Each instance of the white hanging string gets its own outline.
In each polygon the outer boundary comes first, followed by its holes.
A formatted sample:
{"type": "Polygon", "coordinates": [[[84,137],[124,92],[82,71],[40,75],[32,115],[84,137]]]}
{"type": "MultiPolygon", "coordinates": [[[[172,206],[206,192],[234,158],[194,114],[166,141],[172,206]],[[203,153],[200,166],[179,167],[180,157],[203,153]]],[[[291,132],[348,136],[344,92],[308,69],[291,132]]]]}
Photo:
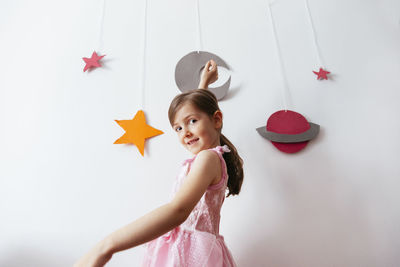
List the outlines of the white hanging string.
{"type": "Polygon", "coordinates": [[[311,30],[312,30],[313,40],[314,45],[317,57],[317,59],[319,66],[317,67],[323,67],[324,69],[324,66],[322,62],[321,55],[317,40],[315,32],[315,28],[313,22],[310,10],[308,2],[308,0],[305,0],[305,4],[308,15],[308,18],[311,30]]]}
{"type": "Polygon", "coordinates": [[[104,22],[105,4],[105,0],[102,0],[102,2],[100,12],[100,26],[98,36],[98,41],[97,52],[101,51],[103,48],[103,34],[104,22]]]}
{"type": "Polygon", "coordinates": [[[268,11],[270,19],[271,30],[272,30],[274,38],[276,48],[278,56],[279,66],[280,64],[281,76],[283,84],[283,87],[281,87],[282,98],[283,102],[284,110],[287,111],[287,100],[286,91],[287,93],[289,87],[288,86],[287,80],[285,74],[282,57],[278,40],[274,21],[271,9],[271,5],[269,1],[267,1],[268,11]]]}
{"type": "Polygon", "coordinates": [[[197,52],[202,51],[202,43],[201,32],[200,17],[199,4],[199,0],[196,0],[196,6],[197,24],[197,43],[198,47],[197,48],[197,52]]]}
{"type": "Polygon", "coordinates": [[[143,39],[142,56],[142,64],[141,87],[141,109],[144,109],[145,103],[145,88],[146,68],[146,55],[147,35],[147,6],[148,0],[145,0],[144,9],[144,14],[143,31],[142,35],[143,39]]]}

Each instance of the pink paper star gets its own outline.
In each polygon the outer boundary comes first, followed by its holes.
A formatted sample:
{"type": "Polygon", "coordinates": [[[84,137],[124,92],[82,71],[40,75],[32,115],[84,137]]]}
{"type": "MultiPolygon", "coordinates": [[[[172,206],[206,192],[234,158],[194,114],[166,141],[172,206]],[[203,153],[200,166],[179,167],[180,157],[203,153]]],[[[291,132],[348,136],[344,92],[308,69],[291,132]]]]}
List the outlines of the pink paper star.
{"type": "Polygon", "coordinates": [[[92,54],[91,58],[89,58],[83,57],[83,59],[86,64],[83,71],[85,72],[86,70],[98,67],[101,67],[101,65],[98,61],[104,57],[106,55],[98,56],[96,52],[94,51],[92,54]]]}
{"type": "Polygon", "coordinates": [[[321,69],[320,67],[319,72],[317,72],[313,71],[313,73],[317,75],[317,79],[323,80],[322,79],[328,80],[326,79],[328,79],[327,74],[331,73],[327,71],[322,68],[321,69]]]}

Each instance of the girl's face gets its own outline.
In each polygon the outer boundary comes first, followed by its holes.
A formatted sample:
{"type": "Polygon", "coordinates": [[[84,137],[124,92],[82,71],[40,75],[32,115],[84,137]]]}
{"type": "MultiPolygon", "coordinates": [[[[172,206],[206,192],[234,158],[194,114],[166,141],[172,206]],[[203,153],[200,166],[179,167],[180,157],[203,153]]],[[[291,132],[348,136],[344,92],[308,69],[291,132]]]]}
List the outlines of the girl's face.
{"type": "Polygon", "coordinates": [[[176,113],[174,122],[172,126],[175,131],[177,132],[179,140],[185,148],[194,154],[196,154],[203,150],[215,147],[220,145],[220,130],[222,126],[222,112],[217,110],[211,119],[208,114],[199,110],[192,103],[185,103],[176,113]]]}

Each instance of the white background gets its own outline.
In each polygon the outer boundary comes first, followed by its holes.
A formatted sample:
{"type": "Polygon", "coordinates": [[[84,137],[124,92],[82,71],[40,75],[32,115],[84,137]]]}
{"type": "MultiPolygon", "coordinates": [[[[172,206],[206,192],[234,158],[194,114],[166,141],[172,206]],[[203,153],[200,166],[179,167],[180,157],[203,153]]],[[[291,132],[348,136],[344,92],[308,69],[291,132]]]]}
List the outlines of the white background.
{"type": "MultiPolygon", "coordinates": [[[[400,95],[400,2],[396,0],[373,1],[353,0],[309,0],[322,57],[327,69],[332,72],[330,80],[318,81],[311,71],[319,68],[304,2],[300,0],[276,0],[272,7],[289,87],[289,108],[301,113],[310,121],[321,125],[321,133],[301,152],[291,155],[280,152],[267,140],[258,135],[255,128],[265,125],[269,115],[282,108],[280,68],[265,1],[200,0],[203,49],[219,55],[231,66],[232,83],[230,94],[219,104],[224,114],[224,134],[235,144],[245,163],[245,177],[241,194],[227,199],[222,210],[221,233],[239,266],[307,267],[344,266],[400,266],[400,207],[399,203],[400,95]]],[[[166,133],[146,141],[145,157],[141,156],[135,146],[113,144],[124,132],[114,120],[131,119],[141,107],[140,84],[144,1],[115,0],[106,2],[103,33],[103,67],[84,74],[82,57],[89,57],[99,43],[101,1],[0,0],[0,13],[0,266],[69,266],[106,235],[168,201],[169,191],[182,161],[192,156],[180,146],[167,118],[169,103],[178,92],[174,79],[175,65],[181,57],[197,48],[195,0],[149,0],[145,104],[147,122],[166,133]]],[[[107,266],[139,266],[143,253],[143,246],[116,254],[107,266]]]]}

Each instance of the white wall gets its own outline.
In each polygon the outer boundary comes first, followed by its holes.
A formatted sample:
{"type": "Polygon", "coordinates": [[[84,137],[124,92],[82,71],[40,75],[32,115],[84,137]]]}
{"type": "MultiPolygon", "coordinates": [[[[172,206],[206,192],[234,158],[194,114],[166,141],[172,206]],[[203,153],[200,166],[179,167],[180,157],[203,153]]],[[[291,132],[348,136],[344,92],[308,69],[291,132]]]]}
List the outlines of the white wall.
{"type": "MultiPolygon", "coordinates": [[[[332,79],[318,82],[310,71],[318,67],[303,0],[276,0],[273,6],[290,92],[290,107],[321,126],[321,133],[302,151],[294,155],[283,154],[254,131],[265,123],[270,114],[282,108],[280,90],[282,83],[265,1],[200,0],[204,49],[220,56],[232,67],[232,87],[230,95],[220,105],[225,115],[224,132],[237,147],[245,162],[245,178],[241,195],[227,199],[222,211],[221,231],[239,266],[310,267],[333,266],[400,266],[399,148],[400,47],[399,22],[400,1],[395,0],[373,1],[352,0],[322,1],[309,0],[322,55],[332,79]]],[[[104,67],[84,74],[82,57],[89,56],[97,44],[101,0],[47,1],[1,0],[0,5],[0,124],[0,266],[68,266],[104,236],[167,201],[170,188],[182,160],[191,156],[178,144],[167,118],[168,103],[178,92],[174,80],[175,63],[185,54],[196,49],[196,32],[195,1],[149,0],[146,95],[145,109],[149,124],[166,133],[147,141],[144,159],[135,147],[112,144],[124,132],[113,120],[132,118],[140,106],[141,51],[144,1],[106,1],[104,26],[104,67]]],[[[138,266],[142,258],[143,246],[116,254],[107,266],[138,266]]]]}

